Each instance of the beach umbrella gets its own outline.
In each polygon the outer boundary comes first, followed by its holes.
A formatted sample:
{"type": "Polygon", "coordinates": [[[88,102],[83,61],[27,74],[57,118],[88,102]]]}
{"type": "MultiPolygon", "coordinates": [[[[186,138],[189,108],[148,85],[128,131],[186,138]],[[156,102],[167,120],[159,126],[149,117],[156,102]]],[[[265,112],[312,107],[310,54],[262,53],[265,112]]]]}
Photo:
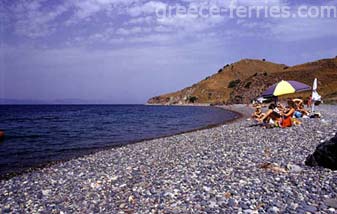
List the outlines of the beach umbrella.
{"type": "Polygon", "coordinates": [[[321,96],[318,94],[317,89],[317,79],[316,77],[313,84],[312,99],[313,102],[312,107],[312,112],[315,112],[315,102],[320,101],[321,101],[321,96]]]}
{"type": "Polygon", "coordinates": [[[263,97],[277,97],[282,95],[291,94],[296,92],[300,92],[304,91],[311,90],[311,87],[303,83],[296,81],[285,81],[283,80],[275,84],[270,87],[264,92],[262,94],[263,97]]]}

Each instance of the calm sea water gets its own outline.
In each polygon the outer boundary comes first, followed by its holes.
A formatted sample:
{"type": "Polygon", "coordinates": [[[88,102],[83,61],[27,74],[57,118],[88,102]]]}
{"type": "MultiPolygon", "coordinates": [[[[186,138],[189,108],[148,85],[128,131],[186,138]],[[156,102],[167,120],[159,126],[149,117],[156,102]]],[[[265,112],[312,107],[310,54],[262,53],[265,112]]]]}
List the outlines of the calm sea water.
{"type": "Polygon", "coordinates": [[[12,106],[0,106],[0,130],[5,131],[6,137],[4,141],[0,143],[0,176],[10,172],[19,172],[25,169],[54,161],[69,159],[84,154],[107,147],[126,144],[137,141],[152,138],[175,134],[208,126],[223,123],[238,116],[236,114],[216,108],[204,107],[183,107],[161,106],[127,105],[34,105],[26,106],[22,105],[12,106]]]}

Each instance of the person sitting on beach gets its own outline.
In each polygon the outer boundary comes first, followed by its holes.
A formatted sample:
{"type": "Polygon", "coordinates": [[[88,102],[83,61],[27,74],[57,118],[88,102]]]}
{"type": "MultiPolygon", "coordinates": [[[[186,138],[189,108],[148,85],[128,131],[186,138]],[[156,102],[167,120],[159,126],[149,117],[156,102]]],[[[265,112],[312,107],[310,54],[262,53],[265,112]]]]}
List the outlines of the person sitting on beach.
{"type": "Polygon", "coordinates": [[[295,104],[295,110],[294,117],[297,118],[301,118],[305,115],[309,115],[309,112],[304,109],[303,100],[298,98],[294,98],[296,99],[292,99],[292,102],[296,103],[295,104]]]}
{"type": "Polygon", "coordinates": [[[281,120],[281,114],[275,111],[276,105],[274,104],[270,104],[268,108],[268,110],[264,115],[264,116],[257,120],[260,123],[264,123],[274,125],[278,125],[281,120]]]}
{"type": "Polygon", "coordinates": [[[264,115],[262,112],[261,107],[262,106],[258,105],[257,104],[255,112],[252,114],[252,118],[255,119],[259,119],[263,117],[264,115]]]}
{"type": "Polygon", "coordinates": [[[285,107],[280,103],[279,102],[274,110],[278,113],[280,114],[282,114],[280,113],[285,111],[285,107]]]}
{"type": "Polygon", "coordinates": [[[291,100],[295,103],[296,107],[299,107],[302,103],[303,105],[303,100],[298,98],[296,98],[291,100]]]}
{"type": "Polygon", "coordinates": [[[303,103],[299,106],[298,111],[300,111],[303,115],[303,117],[311,115],[310,114],[310,112],[306,110],[303,103]]]}
{"type": "Polygon", "coordinates": [[[279,125],[283,128],[290,127],[292,126],[292,118],[296,110],[295,111],[296,105],[291,99],[289,102],[288,100],[288,106],[286,107],[282,116],[282,120],[281,120],[279,125]]]}
{"type": "Polygon", "coordinates": [[[305,118],[309,116],[310,114],[304,107],[303,102],[296,104],[295,102],[295,110],[294,117],[296,118],[300,118],[304,117],[305,118]]]}

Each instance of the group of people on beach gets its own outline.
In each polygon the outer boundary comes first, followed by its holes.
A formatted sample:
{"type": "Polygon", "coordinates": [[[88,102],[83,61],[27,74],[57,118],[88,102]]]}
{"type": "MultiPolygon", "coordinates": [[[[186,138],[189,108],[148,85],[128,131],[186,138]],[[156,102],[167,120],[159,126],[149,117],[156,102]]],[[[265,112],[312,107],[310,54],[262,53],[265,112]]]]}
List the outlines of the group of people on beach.
{"type": "Polygon", "coordinates": [[[286,106],[280,103],[275,104],[273,103],[269,105],[268,109],[264,114],[262,111],[262,105],[256,105],[255,107],[256,109],[252,116],[253,119],[259,124],[264,125],[267,127],[279,127],[283,128],[290,127],[293,125],[298,125],[302,122],[297,118],[309,118],[310,112],[305,109],[304,104],[302,99],[289,99],[286,106]]]}

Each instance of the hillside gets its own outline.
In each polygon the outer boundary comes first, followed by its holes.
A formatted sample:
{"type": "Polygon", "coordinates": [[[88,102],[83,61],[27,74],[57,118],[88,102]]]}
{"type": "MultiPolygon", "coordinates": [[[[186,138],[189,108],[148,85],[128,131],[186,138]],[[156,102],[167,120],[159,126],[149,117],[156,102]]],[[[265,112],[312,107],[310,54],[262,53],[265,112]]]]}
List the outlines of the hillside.
{"type": "MultiPolygon", "coordinates": [[[[277,64],[263,60],[259,60],[245,59],[240,61],[223,67],[215,74],[191,86],[176,92],[162,95],[149,99],[148,104],[162,104],[166,105],[177,104],[200,103],[218,104],[247,103],[258,96],[267,88],[271,85],[280,80],[296,80],[311,85],[315,77],[319,79],[319,93],[326,99],[335,99],[337,96],[337,58],[326,59],[291,67],[281,64],[277,64]]],[[[310,93],[304,93],[295,96],[308,96],[310,93]]]]}
{"type": "MultiPolygon", "coordinates": [[[[324,100],[328,101],[337,97],[337,58],[332,59],[326,59],[287,68],[282,72],[276,74],[268,73],[266,76],[262,75],[251,76],[244,81],[239,84],[231,94],[229,101],[229,103],[247,103],[258,96],[272,84],[281,80],[296,80],[302,82],[311,86],[315,78],[318,78],[318,89],[319,93],[323,96],[324,100]]],[[[285,98],[299,96],[305,98],[310,96],[311,91],[307,92],[297,93],[296,94],[284,96],[282,97],[285,98]]]]}
{"type": "Polygon", "coordinates": [[[267,72],[272,73],[277,73],[282,72],[285,65],[276,64],[259,60],[244,59],[238,62],[232,64],[228,64],[222,68],[215,74],[211,76],[206,78],[198,83],[184,89],[180,91],[155,97],[150,99],[147,103],[154,104],[182,104],[189,103],[194,101],[197,103],[223,103],[228,101],[231,93],[235,86],[235,81],[242,81],[248,78],[256,73],[263,73],[267,72]]]}

